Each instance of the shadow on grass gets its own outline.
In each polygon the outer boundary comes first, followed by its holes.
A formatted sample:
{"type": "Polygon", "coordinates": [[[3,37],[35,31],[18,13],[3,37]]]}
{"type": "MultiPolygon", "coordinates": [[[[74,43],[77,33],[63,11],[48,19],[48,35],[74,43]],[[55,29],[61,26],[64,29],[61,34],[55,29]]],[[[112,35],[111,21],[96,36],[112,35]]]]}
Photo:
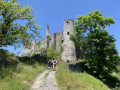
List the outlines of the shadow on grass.
{"type": "Polygon", "coordinates": [[[106,79],[106,81],[102,82],[105,84],[109,87],[113,89],[114,88],[119,87],[120,90],[120,80],[116,77],[110,75],[104,79],[106,79]]]}
{"type": "Polygon", "coordinates": [[[7,67],[5,68],[10,67],[16,67],[18,63],[18,61],[13,59],[8,59],[8,60],[0,58],[0,69],[3,67],[7,67]]]}
{"type": "Polygon", "coordinates": [[[120,79],[114,76],[113,76],[110,74],[104,78],[104,80],[98,77],[100,75],[98,75],[91,73],[93,71],[91,70],[86,67],[85,69],[87,69],[85,71],[98,79],[109,87],[109,88],[117,90],[120,90],[120,79]]]}
{"type": "Polygon", "coordinates": [[[86,63],[82,62],[78,62],[78,63],[71,64],[67,64],[67,66],[71,73],[72,72],[79,72],[83,73],[85,70],[85,65],[84,64],[86,63]]]}
{"type": "Polygon", "coordinates": [[[8,60],[0,58],[0,79],[3,79],[7,77],[11,77],[12,79],[13,75],[13,72],[16,71],[16,67],[18,63],[18,61],[14,59],[8,59],[8,60]]]}
{"type": "Polygon", "coordinates": [[[99,79],[100,80],[105,84],[110,88],[112,89],[119,90],[120,88],[120,80],[118,78],[111,75],[107,75],[109,76],[105,78],[105,81],[102,81],[103,80],[99,78],[98,75],[96,75],[90,72],[92,72],[92,70],[91,70],[86,67],[84,62],[78,62],[80,63],[68,64],[67,65],[67,66],[70,72],[78,72],[83,73],[84,71],[99,79]],[[116,89],[116,87],[117,87],[117,88],[116,89]]]}
{"type": "Polygon", "coordinates": [[[37,62],[40,64],[47,64],[47,58],[46,57],[39,54],[37,54],[31,57],[26,57],[28,56],[22,57],[18,57],[19,60],[23,63],[27,64],[32,65],[37,62]]]}
{"type": "Polygon", "coordinates": [[[104,78],[105,80],[104,82],[103,79],[99,78],[98,75],[96,75],[92,73],[91,74],[92,70],[89,70],[86,66],[86,72],[90,74],[98,79],[109,87],[109,88],[117,90],[120,90],[120,79],[116,77],[109,74],[108,76],[104,78]]]}

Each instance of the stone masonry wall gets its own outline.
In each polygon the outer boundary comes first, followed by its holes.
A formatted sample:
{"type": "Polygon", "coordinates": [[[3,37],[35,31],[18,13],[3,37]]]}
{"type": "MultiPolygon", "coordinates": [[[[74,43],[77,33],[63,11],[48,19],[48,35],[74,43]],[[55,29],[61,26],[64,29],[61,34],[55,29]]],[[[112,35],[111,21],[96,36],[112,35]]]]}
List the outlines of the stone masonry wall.
{"type": "Polygon", "coordinates": [[[61,33],[56,33],[56,50],[60,51],[61,47],[61,41],[63,38],[63,32],[59,32],[61,33]]]}
{"type": "Polygon", "coordinates": [[[40,41],[40,48],[47,48],[47,38],[42,38],[40,41]]]}
{"type": "MultiPolygon", "coordinates": [[[[47,49],[45,48],[49,48],[53,46],[54,46],[54,49],[60,51],[61,51],[61,46],[63,47],[63,51],[61,57],[64,62],[77,60],[76,55],[76,48],[74,44],[70,39],[70,34],[73,34],[74,32],[73,28],[74,26],[74,21],[71,19],[67,19],[63,20],[63,32],[53,33],[51,36],[49,31],[49,27],[47,24],[46,34],[46,38],[42,38],[40,41],[40,46],[38,47],[43,48],[47,49]],[[63,41],[61,44],[61,40],[63,41]]],[[[23,57],[24,55],[26,56],[30,54],[31,53],[33,52],[31,51],[37,49],[33,47],[35,47],[35,41],[34,41],[31,46],[31,49],[30,49],[23,47],[22,53],[23,57]]]]}
{"type": "Polygon", "coordinates": [[[63,22],[63,39],[64,37],[63,48],[64,48],[62,54],[62,56],[61,57],[64,62],[71,61],[73,61],[77,59],[76,56],[76,48],[73,42],[73,41],[70,40],[70,34],[74,34],[74,30],[73,29],[74,25],[74,21],[70,19],[65,19],[63,22]]]}

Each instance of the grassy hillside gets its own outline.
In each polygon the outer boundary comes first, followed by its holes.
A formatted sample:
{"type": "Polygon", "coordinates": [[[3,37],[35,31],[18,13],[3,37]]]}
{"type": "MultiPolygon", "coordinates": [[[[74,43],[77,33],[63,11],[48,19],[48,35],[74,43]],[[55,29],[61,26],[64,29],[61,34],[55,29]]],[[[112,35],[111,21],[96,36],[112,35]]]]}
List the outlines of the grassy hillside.
{"type": "Polygon", "coordinates": [[[87,73],[82,73],[74,72],[70,73],[66,66],[62,63],[58,64],[58,69],[56,73],[57,82],[59,86],[60,90],[110,90],[110,88],[109,88],[102,82],[98,79],[97,79],[91,75],[87,73]]]}
{"type": "Polygon", "coordinates": [[[41,64],[36,61],[32,60],[31,61],[28,57],[28,61],[26,58],[22,61],[21,61],[17,58],[15,56],[12,52],[12,54],[7,51],[3,50],[1,51],[5,52],[5,54],[1,54],[0,52],[0,58],[2,57],[1,61],[0,62],[0,90],[29,90],[30,87],[34,79],[35,78],[46,69],[47,69],[47,65],[45,64],[41,64]]]}
{"type": "Polygon", "coordinates": [[[34,65],[29,65],[21,63],[20,63],[15,67],[17,68],[2,68],[2,70],[0,72],[0,90],[23,90],[28,89],[32,82],[32,81],[35,77],[46,69],[45,65],[41,65],[37,64],[33,66],[34,65]]]}

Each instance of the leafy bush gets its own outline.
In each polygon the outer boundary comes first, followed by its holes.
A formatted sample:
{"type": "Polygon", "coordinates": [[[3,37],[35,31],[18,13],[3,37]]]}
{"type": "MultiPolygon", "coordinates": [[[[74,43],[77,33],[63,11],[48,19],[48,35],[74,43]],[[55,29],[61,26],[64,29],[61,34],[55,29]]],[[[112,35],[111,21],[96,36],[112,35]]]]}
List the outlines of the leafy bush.
{"type": "Polygon", "coordinates": [[[15,54],[8,51],[9,50],[0,49],[0,58],[7,59],[10,57],[15,57],[15,54]]]}
{"type": "Polygon", "coordinates": [[[52,59],[53,57],[53,53],[49,51],[47,52],[46,53],[47,59],[52,59]]]}
{"type": "Polygon", "coordinates": [[[8,52],[9,54],[8,50],[0,49],[0,58],[8,58],[8,52]]]}
{"type": "Polygon", "coordinates": [[[55,50],[53,49],[55,48],[50,47],[52,48],[48,48],[46,52],[47,59],[60,59],[60,55],[61,56],[59,51],[55,50]]]}

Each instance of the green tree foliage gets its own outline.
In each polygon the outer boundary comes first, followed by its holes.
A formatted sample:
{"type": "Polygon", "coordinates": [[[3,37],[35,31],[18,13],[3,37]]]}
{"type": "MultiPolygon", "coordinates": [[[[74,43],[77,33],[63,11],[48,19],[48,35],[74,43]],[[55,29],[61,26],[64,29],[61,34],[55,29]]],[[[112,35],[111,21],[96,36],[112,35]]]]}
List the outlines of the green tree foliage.
{"type": "Polygon", "coordinates": [[[101,78],[107,77],[106,76],[110,73],[116,70],[116,65],[118,64],[119,58],[118,53],[115,47],[115,40],[113,36],[109,35],[109,34],[105,28],[106,26],[110,26],[110,25],[115,23],[115,20],[114,22],[113,17],[104,17],[100,11],[96,10],[94,11],[89,13],[85,16],[82,15],[78,16],[77,17],[77,21],[76,19],[74,28],[76,33],[73,35],[71,35],[71,39],[74,41],[77,46],[81,46],[84,52],[85,56],[85,61],[88,68],[92,70],[92,74],[93,73],[101,78]]]}
{"type": "Polygon", "coordinates": [[[12,45],[17,45],[24,44],[24,45],[28,43],[29,43],[30,39],[35,38],[35,36],[39,36],[39,31],[37,31],[41,28],[40,27],[35,25],[35,20],[33,11],[31,7],[26,5],[24,7],[20,4],[15,2],[17,1],[15,0],[10,0],[4,1],[6,0],[0,0],[0,48],[1,46],[12,45]],[[18,22],[22,22],[23,23],[22,25],[18,22]]]}
{"type": "Polygon", "coordinates": [[[60,59],[60,55],[61,56],[60,54],[61,53],[54,49],[54,47],[53,45],[52,47],[47,49],[46,51],[46,55],[47,59],[60,59]]]}
{"type": "Polygon", "coordinates": [[[47,59],[52,59],[53,57],[53,53],[50,51],[48,49],[46,53],[47,59]]]}
{"type": "Polygon", "coordinates": [[[7,51],[9,50],[0,49],[0,58],[4,59],[8,60],[7,59],[11,57],[15,57],[15,54],[11,52],[7,51]]]}

